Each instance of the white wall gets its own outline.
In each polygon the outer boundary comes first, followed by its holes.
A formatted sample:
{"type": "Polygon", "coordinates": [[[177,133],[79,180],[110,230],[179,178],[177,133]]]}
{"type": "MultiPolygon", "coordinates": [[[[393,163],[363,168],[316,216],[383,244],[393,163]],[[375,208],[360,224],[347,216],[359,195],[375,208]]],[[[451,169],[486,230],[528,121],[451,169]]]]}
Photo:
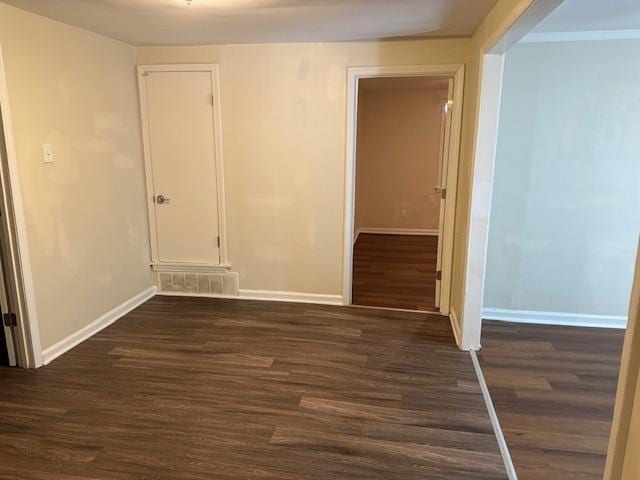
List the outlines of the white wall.
{"type": "Polygon", "coordinates": [[[3,51],[26,220],[41,340],[44,349],[72,334],[151,285],[142,157],[135,69],[137,51],[132,47],[101,36],[16,9],[0,3],[0,43],[3,51]],[[52,143],[56,163],[43,164],[42,143],[52,143]]]}
{"type": "Polygon", "coordinates": [[[490,228],[484,306],[490,308],[617,316],[626,316],[628,308],[636,246],[640,229],[640,66],[640,40],[621,40],[564,43],[518,44],[506,56],[490,228]]]}
{"type": "Polygon", "coordinates": [[[230,264],[239,274],[240,289],[248,289],[342,295],[342,270],[346,133],[347,66],[439,64],[467,63],[470,39],[446,39],[312,44],[234,45],[191,47],[158,47],[140,48],[138,56],[140,64],[186,63],[215,63],[220,64],[223,125],[224,154],[230,264]]]}
{"type": "Polygon", "coordinates": [[[361,82],[359,93],[356,172],[355,228],[376,228],[438,230],[440,195],[433,190],[439,183],[440,144],[443,115],[443,103],[447,100],[448,90],[441,88],[367,89],[361,82]]]}

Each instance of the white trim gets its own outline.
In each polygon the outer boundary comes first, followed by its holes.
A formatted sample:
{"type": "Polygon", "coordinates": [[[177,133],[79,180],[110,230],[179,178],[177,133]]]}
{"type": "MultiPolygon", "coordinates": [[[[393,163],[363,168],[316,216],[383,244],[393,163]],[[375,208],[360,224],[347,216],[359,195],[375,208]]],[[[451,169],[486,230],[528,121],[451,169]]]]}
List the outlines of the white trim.
{"type": "Polygon", "coordinates": [[[448,170],[446,182],[447,196],[445,211],[445,226],[443,236],[444,240],[442,248],[443,257],[440,313],[448,316],[450,301],[456,198],[461,132],[465,65],[461,64],[441,65],[374,66],[368,67],[349,67],[347,71],[347,134],[346,143],[344,220],[342,296],[346,305],[352,301],[352,272],[353,248],[355,235],[354,226],[355,186],[356,152],[357,112],[358,84],[360,79],[366,78],[420,76],[440,76],[454,79],[454,100],[450,149],[448,159],[448,170]]]}
{"type": "Polygon", "coordinates": [[[629,30],[616,30],[594,31],[581,31],[559,32],[533,32],[528,34],[521,39],[519,43],[538,43],[561,42],[595,41],[612,40],[636,39],[640,38],[640,30],[631,29],[629,30]]]}
{"type": "Polygon", "coordinates": [[[583,327],[626,329],[627,324],[627,316],[593,315],[587,314],[541,311],[520,310],[493,308],[483,308],[482,313],[482,319],[519,323],[523,323],[549,325],[557,325],[583,327]]]}
{"type": "Polygon", "coordinates": [[[356,238],[361,234],[377,234],[400,235],[414,235],[437,236],[439,233],[437,229],[416,229],[394,228],[363,227],[356,230],[356,238]]]}
{"type": "Polygon", "coordinates": [[[461,336],[459,321],[455,311],[453,308],[451,308],[449,318],[451,325],[454,337],[458,348],[462,349],[461,336]]]}
{"type": "Polygon", "coordinates": [[[157,294],[156,293],[156,287],[150,287],[126,301],[100,317],[88,325],[58,342],[42,352],[45,365],[49,363],[58,357],[113,323],[157,294]]]}
{"type": "Polygon", "coordinates": [[[504,55],[487,54],[482,57],[481,72],[481,90],[477,108],[477,134],[474,140],[473,149],[474,166],[472,171],[473,193],[469,207],[468,241],[466,254],[467,258],[463,305],[464,325],[461,329],[463,343],[473,350],[480,349],[481,313],[484,291],[485,270],[487,253],[495,158],[498,130],[504,59],[504,55]]]}
{"type": "Polygon", "coordinates": [[[239,289],[239,295],[211,294],[204,294],[189,292],[160,291],[156,294],[163,296],[174,296],[191,297],[214,298],[244,300],[255,300],[317,304],[336,305],[343,305],[343,298],[339,295],[315,294],[311,293],[259,290],[247,290],[239,289]]]}
{"type": "Polygon", "coordinates": [[[343,298],[339,295],[319,294],[295,292],[281,291],[253,290],[239,289],[239,298],[243,299],[262,300],[306,303],[336,305],[343,305],[343,298]]]}
{"type": "Polygon", "coordinates": [[[19,366],[27,368],[37,368],[43,365],[37,312],[25,217],[18,164],[15,147],[8,90],[6,80],[2,51],[0,45],[0,106],[7,157],[6,161],[8,171],[1,173],[9,178],[3,178],[3,190],[6,213],[3,217],[8,229],[8,255],[11,259],[13,275],[11,281],[15,290],[18,321],[18,336],[17,341],[19,366]],[[6,191],[7,187],[11,190],[6,191]]]}
{"type": "Polygon", "coordinates": [[[491,396],[475,351],[469,351],[474,368],[482,393],[498,445],[505,467],[509,480],[517,480],[517,475],[498,417],[493,404],[491,396]]]}
{"type": "Polygon", "coordinates": [[[144,79],[146,74],[153,72],[210,72],[213,94],[214,140],[218,209],[218,225],[220,240],[220,266],[228,265],[228,244],[226,220],[226,197],[224,189],[224,173],[223,148],[220,69],[218,64],[175,64],[173,65],[138,65],[138,74],[142,132],[146,186],[146,193],[152,263],[159,263],[157,239],[154,198],[155,192],[154,188],[152,162],[151,157],[146,83],[144,79]]]}

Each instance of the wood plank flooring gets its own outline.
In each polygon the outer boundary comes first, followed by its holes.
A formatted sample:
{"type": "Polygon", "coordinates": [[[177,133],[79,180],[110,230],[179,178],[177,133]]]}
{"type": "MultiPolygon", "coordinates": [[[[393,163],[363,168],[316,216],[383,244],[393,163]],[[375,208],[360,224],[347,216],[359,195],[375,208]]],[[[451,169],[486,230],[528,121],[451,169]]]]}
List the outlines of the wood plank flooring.
{"type": "Polygon", "coordinates": [[[624,334],[622,330],[520,324],[487,321],[483,322],[483,348],[478,356],[520,480],[602,480],[615,399],[618,374],[624,334]]]}
{"type": "Polygon", "coordinates": [[[352,297],[352,302],[357,305],[397,308],[413,310],[435,311],[436,260],[438,236],[407,235],[360,234],[354,247],[352,297]]]}
{"type": "Polygon", "coordinates": [[[456,349],[448,321],[444,317],[347,307],[158,296],[37,372],[0,368],[0,480],[53,480],[203,480],[220,479],[317,480],[506,479],[504,469],[469,355],[456,349]]]}

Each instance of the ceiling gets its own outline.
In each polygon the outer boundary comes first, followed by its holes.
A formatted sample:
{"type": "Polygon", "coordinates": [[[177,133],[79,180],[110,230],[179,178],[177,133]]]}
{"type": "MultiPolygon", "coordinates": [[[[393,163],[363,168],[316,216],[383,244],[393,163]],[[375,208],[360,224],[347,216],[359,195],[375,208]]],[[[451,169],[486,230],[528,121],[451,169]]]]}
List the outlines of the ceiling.
{"type": "Polygon", "coordinates": [[[186,45],[369,40],[395,37],[450,36],[467,36],[472,34],[497,0],[192,0],[191,6],[184,0],[0,0],[6,3],[72,25],[87,29],[135,45],[186,45]]]}
{"type": "Polygon", "coordinates": [[[534,29],[534,33],[578,32],[628,30],[640,30],[640,0],[566,0],[534,29]]]}

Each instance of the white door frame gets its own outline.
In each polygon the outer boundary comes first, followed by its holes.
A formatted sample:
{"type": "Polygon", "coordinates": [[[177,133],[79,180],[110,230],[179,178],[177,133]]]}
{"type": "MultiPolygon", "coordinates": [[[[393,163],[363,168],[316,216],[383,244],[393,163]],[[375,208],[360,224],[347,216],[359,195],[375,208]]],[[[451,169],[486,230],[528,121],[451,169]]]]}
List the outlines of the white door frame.
{"type": "Polygon", "coordinates": [[[451,142],[448,159],[448,167],[446,183],[447,197],[445,212],[444,239],[442,250],[443,255],[440,300],[440,313],[448,316],[450,300],[454,227],[462,113],[464,78],[464,64],[446,64],[441,65],[374,66],[368,67],[349,67],[347,73],[347,135],[346,150],[344,231],[343,250],[343,302],[349,306],[352,301],[352,274],[355,198],[356,141],[357,129],[357,112],[359,80],[364,78],[433,76],[454,78],[454,99],[451,134],[451,142]]]}
{"type": "Polygon", "coordinates": [[[221,94],[220,83],[220,70],[218,64],[173,64],[169,65],[139,65],[138,70],[142,131],[146,185],[146,192],[152,266],[184,267],[229,267],[227,244],[226,213],[224,184],[221,94]],[[155,195],[153,176],[148,110],[145,76],[153,72],[208,72],[211,76],[213,91],[213,108],[215,163],[218,204],[218,224],[220,235],[220,263],[212,264],[185,262],[165,262],[159,261],[154,199],[155,195]]]}
{"type": "MultiPolygon", "coordinates": [[[[0,232],[6,248],[7,265],[5,265],[7,295],[16,315],[17,325],[14,329],[14,341],[16,346],[17,365],[24,368],[37,368],[43,365],[43,361],[32,273],[27,236],[27,232],[12,125],[7,85],[2,50],[0,45],[0,109],[6,157],[0,160],[0,208],[2,212],[0,219],[0,232]]],[[[0,150],[0,158],[5,156],[0,150]]]]}

